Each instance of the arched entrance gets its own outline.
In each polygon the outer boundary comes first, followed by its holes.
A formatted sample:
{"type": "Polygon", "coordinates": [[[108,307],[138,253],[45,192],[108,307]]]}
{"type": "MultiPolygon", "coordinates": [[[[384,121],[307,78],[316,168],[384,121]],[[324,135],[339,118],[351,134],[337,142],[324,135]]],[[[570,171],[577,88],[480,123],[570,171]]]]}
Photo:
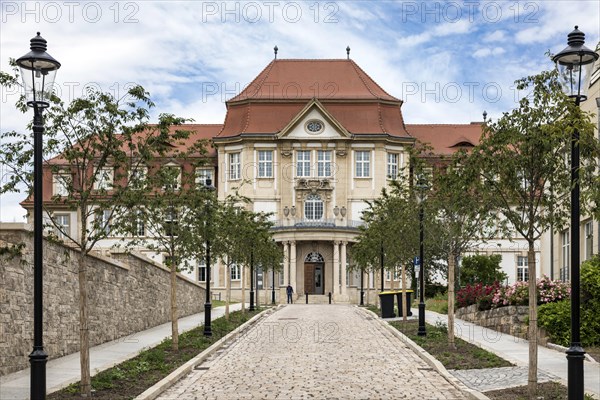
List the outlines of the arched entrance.
{"type": "Polygon", "coordinates": [[[304,292],[310,294],[324,294],[324,259],[322,255],[315,252],[311,252],[305,257],[304,268],[304,292]]]}

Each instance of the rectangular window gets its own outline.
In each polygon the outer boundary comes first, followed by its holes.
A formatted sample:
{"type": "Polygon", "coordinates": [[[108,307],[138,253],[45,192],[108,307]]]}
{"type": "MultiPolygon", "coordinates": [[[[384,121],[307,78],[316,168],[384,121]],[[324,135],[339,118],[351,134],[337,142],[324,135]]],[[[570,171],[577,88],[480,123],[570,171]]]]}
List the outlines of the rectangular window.
{"type": "Polygon", "coordinates": [[[398,167],[399,169],[398,162],[399,154],[395,153],[388,153],[387,156],[387,178],[392,179],[396,179],[398,175],[398,167]]]}
{"type": "Polygon", "coordinates": [[[237,180],[241,179],[241,167],[240,154],[239,152],[237,153],[230,153],[229,156],[229,180],[237,180]]]}
{"type": "Polygon", "coordinates": [[[106,235],[107,237],[110,233],[110,224],[111,210],[96,210],[96,222],[95,220],[96,227],[96,232],[98,236],[106,235]]]}
{"type": "Polygon", "coordinates": [[[331,175],[332,167],[331,169],[332,163],[332,151],[326,151],[318,150],[317,153],[317,172],[319,177],[330,177],[331,175]]]}
{"type": "Polygon", "coordinates": [[[70,215],[66,214],[55,214],[54,219],[56,227],[55,228],[55,232],[58,238],[62,240],[66,240],[66,234],[70,234],[70,215]]]}
{"type": "Polygon", "coordinates": [[[114,176],[114,169],[110,167],[104,167],[98,169],[97,173],[96,178],[93,185],[95,190],[109,190],[112,188],[114,176]]]}
{"type": "Polygon", "coordinates": [[[284,263],[281,263],[281,267],[282,267],[280,272],[278,272],[279,278],[279,285],[282,286],[284,285],[284,263]]]}
{"type": "Polygon", "coordinates": [[[137,236],[141,237],[145,236],[145,225],[143,215],[141,211],[136,212],[135,229],[135,236],[137,236]]]}
{"type": "Polygon", "coordinates": [[[518,256],[517,259],[517,281],[528,281],[528,258],[525,256],[518,256]]]}
{"type": "Polygon", "coordinates": [[[273,178],[273,151],[269,150],[259,150],[258,153],[258,178],[273,178]]]}
{"type": "Polygon", "coordinates": [[[201,260],[198,265],[198,281],[201,282],[206,282],[206,274],[207,270],[206,269],[206,265],[204,260],[201,260]]]}
{"type": "Polygon", "coordinates": [[[311,151],[299,151],[296,153],[297,157],[297,177],[310,177],[310,165],[311,151]]]}
{"type": "Polygon", "coordinates": [[[569,234],[568,230],[561,233],[562,249],[562,256],[560,272],[560,279],[563,281],[569,281],[569,266],[570,258],[569,239],[570,241],[569,234]]]}
{"type": "Polygon", "coordinates": [[[593,241],[594,237],[593,232],[593,225],[592,221],[588,221],[584,226],[584,230],[585,256],[585,260],[588,260],[592,258],[593,254],[593,241]]]}
{"type": "Polygon", "coordinates": [[[206,186],[207,179],[208,180],[210,180],[212,185],[214,186],[215,181],[214,180],[214,172],[212,168],[197,168],[196,171],[196,184],[199,186],[206,186]]]}
{"type": "Polygon", "coordinates": [[[129,184],[134,187],[141,188],[145,187],[145,182],[147,178],[147,174],[148,170],[147,167],[142,167],[138,166],[130,170],[129,177],[129,184]]]}
{"type": "Polygon", "coordinates": [[[231,273],[230,272],[231,278],[231,280],[240,280],[241,278],[241,270],[239,265],[234,264],[230,267],[231,273]]]}
{"type": "Polygon", "coordinates": [[[164,222],[165,235],[170,236],[178,236],[177,231],[178,226],[178,222],[177,209],[171,207],[166,210],[164,222]]]}
{"type": "Polygon", "coordinates": [[[53,195],[58,196],[68,196],[69,192],[69,188],[72,182],[72,176],[69,174],[57,174],[53,176],[53,195]]]}
{"type": "Polygon", "coordinates": [[[370,177],[370,151],[355,151],[355,172],[356,170],[355,177],[361,178],[370,177]]]}
{"type": "Polygon", "coordinates": [[[179,190],[181,183],[181,167],[177,166],[166,166],[163,172],[164,176],[165,181],[164,182],[163,190],[169,191],[167,190],[175,191],[179,190]]]}

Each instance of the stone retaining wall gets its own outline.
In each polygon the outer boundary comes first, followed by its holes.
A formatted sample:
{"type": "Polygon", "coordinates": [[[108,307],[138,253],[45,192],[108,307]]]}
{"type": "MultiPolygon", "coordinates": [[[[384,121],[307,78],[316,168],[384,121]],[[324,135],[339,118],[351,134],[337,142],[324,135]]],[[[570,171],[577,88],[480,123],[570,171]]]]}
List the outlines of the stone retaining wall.
{"type": "MultiPolygon", "coordinates": [[[[111,258],[98,255],[88,257],[88,291],[90,342],[92,346],[124,337],[169,321],[169,270],[142,256],[113,253],[111,258]]],[[[0,376],[29,367],[28,356],[32,349],[33,337],[33,237],[31,232],[25,230],[23,224],[1,224],[0,229],[0,249],[16,244],[25,243],[20,256],[0,255],[0,376]]],[[[78,253],[74,250],[62,245],[44,241],[44,346],[50,360],[79,351],[79,324],[77,263],[78,253]]],[[[178,299],[179,315],[184,316],[204,311],[205,290],[196,283],[179,275],[178,286],[178,299]]]]}
{"type": "Polygon", "coordinates": [[[484,311],[479,311],[476,304],[470,306],[458,309],[455,314],[456,318],[471,322],[478,325],[521,338],[527,339],[528,323],[528,306],[509,306],[492,309],[484,311]]]}

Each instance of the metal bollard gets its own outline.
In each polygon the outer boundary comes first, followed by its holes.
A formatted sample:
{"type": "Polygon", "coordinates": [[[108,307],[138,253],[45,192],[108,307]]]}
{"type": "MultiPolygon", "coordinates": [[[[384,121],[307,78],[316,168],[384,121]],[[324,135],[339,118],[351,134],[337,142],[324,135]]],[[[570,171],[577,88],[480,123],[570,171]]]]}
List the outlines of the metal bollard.
{"type": "Polygon", "coordinates": [[[308,299],[309,294],[307,293],[305,294],[306,298],[306,303],[307,305],[309,300],[308,299]]]}
{"type": "Polygon", "coordinates": [[[329,304],[333,303],[332,302],[332,295],[330,291],[328,294],[329,300],[329,304]]]}

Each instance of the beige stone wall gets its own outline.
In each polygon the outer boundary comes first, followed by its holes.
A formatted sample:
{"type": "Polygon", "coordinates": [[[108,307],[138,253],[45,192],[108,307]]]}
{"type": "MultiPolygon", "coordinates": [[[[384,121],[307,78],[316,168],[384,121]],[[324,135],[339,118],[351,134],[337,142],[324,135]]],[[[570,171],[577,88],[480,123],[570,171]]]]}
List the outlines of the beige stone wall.
{"type": "MultiPolygon", "coordinates": [[[[135,340],[135,333],[169,321],[169,271],[144,258],[121,254],[116,256],[118,260],[101,257],[88,257],[88,274],[90,343],[94,345],[121,338],[125,340],[135,340]]],[[[0,248],[19,243],[26,243],[21,256],[13,257],[0,256],[0,357],[0,376],[29,367],[28,356],[32,349],[33,333],[33,263],[32,234],[18,226],[0,227],[0,248]]],[[[79,332],[77,257],[78,253],[62,245],[44,242],[44,347],[51,359],[79,351],[79,332]]],[[[203,311],[205,296],[204,288],[181,276],[178,282],[178,302],[181,317],[203,311]]]]}

